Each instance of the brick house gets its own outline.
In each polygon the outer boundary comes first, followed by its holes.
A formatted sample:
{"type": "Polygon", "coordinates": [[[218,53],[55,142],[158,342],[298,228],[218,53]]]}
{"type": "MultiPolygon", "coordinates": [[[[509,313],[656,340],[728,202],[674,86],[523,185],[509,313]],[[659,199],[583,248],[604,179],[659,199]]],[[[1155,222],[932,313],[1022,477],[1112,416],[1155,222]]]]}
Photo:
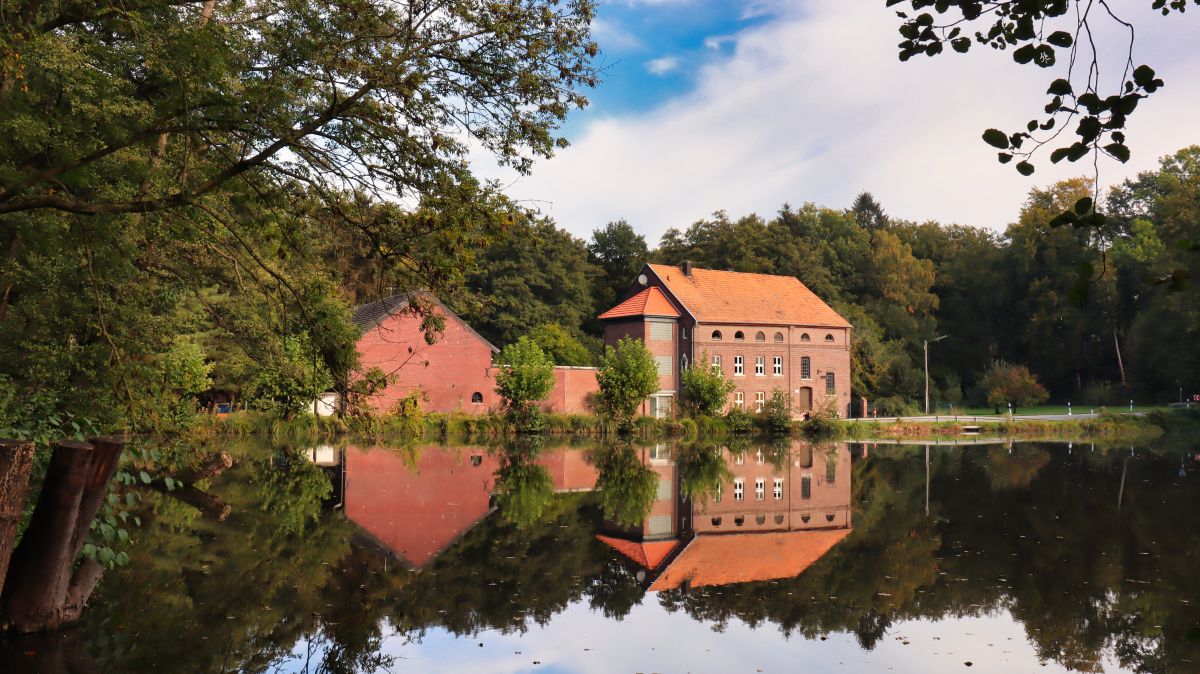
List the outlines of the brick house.
{"type": "Polygon", "coordinates": [[[776,388],[790,392],[796,415],[830,406],[844,417],[850,406],[850,345],[852,325],[794,277],[700,269],[686,262],[681,266],[645,264],[621,303],[602,314],[606,345],[615,345],[620,338],[630,336],[643,340],[658,362],[661,388],[643,405],[642,413],[652,416],[668,416],[672,411],[679,392],[681,370],[704,358],[707,366],[719,369],[737,385],[727,403],[753,412],[760,409],[776,388]]]}
{"type": "MultiPolygon", "coordinates": [[[[351,321],[362,331],[357,346],[363,371],[377,366],[394,380],[369,402],[377,412],[389,412],[400,400],[417,391],[421,409],[428,412],[481,414],[498,410],[502,401],[495,390],[497,369],[492,360],[499,350],[430,293],[419,292],[397,295],[354,308],[351,321]],[[431,344],[426,340],[421,318],[413,308],[418,302],[443,318],[444,327],[431,344]]],[[[541,406],[549,413],[582,413],[588,411],[592,397],[598,389],[595,368],[559,366],[555,368],[555,386],[541,406]]]]}

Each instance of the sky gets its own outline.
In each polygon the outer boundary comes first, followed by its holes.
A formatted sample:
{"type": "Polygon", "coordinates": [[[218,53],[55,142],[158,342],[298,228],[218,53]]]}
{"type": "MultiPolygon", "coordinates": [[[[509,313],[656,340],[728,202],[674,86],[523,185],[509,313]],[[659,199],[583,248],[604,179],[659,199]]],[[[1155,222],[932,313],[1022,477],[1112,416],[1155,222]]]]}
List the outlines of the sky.
{"type": "MultiPolygon", "coordinates": [[[[891,216],[1002,229],[1016,219],[1029,189],[1091,172],[1090,163],[1053,165],[1043,158],[1032,178],[996,163],[996,152],[979,139],[985,128],[1016,129],[1041,112],[1048,83],[1062,72],[1014,64],[1009,53],[974,47],[968,55],[952,53],[900,62],[897,55],[899,17],[880,0],[611,0],[600,4],[592,29],[601,50],[602,84],[587,93],[593,104],[569,117],[564,131],[572,146],[536,164],[531,176],[516,176],[479,153],[471,158],[477,174],[502,181],[509,195],[553,218],[562,227],[582,238],[607,222],[624,218],[654,246],[667,228],[686,226],[721,209],[734,218],[754,212],[769,218],[785,203],[847,208],[859,192],[869,190],[891,216]]],[[[1150,63],[1167,84],[1132,115],[1127,135],[1134,157],[1126,164],[1102,159],[1100,184],[1109,185],[1156,166],[1160,157],[1200,141],[1195,121],[1200,104],[1199,10],[1165,17],[1149,10],[1150,0],[1118,0],[1136,26],[1135,63],[1150,63]]],[[[1108,57],[1124,53],[1123,37],[1112,24],[1102,25],[1097,40],[1108,57]]],[[[1106,66],[1101,73],[1117,83],[1120,70],[1106,66]]]]}

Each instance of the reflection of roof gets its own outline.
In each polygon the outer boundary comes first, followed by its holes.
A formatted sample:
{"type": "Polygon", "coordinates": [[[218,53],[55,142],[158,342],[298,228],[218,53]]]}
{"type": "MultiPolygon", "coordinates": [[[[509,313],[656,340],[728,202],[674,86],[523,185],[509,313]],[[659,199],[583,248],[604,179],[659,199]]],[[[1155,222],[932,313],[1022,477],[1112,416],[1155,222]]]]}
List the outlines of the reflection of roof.
{"type": "Polygon", "coordinates": [[[708,323],[719,322],[850,327],[849,323],[795,277],[723,271],[693,268],[688,276],[678,267],[666,265],[648,265],[697,321],[708,323]]]}
{"type": "Polygon", "coordinates": [[[638,542],[601,535],[596,535],[597,539],[613,548],[633,561],[647,569],[654,570],[678,547],[680,543],[676,540],[649,542],[638,542]]]}
{"type": "Polygon", "coordinates": [[[695,587],[721,585],[795,577],[804,571],[850,533],[850,529],[814,531],[697,536],[675,559],[650,586],[649,591],[660,591],[674,589],[686,582],[695,587]]]}
{"type": "Polygon", "coordinates": [[[656,287],[650,287],[640,292],[613,308],[600,315],[599,319],[609,319],[640,316],[680,317],[680,315],[663,293],[656,287]]]}

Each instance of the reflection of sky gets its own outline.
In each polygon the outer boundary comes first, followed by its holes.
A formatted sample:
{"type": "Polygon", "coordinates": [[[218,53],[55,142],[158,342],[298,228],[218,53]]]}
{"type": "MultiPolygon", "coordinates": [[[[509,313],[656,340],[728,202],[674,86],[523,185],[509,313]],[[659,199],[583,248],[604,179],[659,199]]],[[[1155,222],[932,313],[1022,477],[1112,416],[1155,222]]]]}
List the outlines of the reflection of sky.
{"type": "MultiPolygon", "coordinates": [[[[536,672],[540,674],[631,672],[795,672],[799,671],[898,672],[1063,672],[1070,671],[1052,661],[1042,665],[1026,638],[1023,627],[1006,612],[975,618],[901,622],[893,625],[872,651],[863,651],[852,634],[830,634],[825,641],[785,636],[771,624],[755,630],[740,621],[731,621],[722,632],[713,631],[711,623],[696,622],[682,612],[670,613],[650,594],[648,598],[622,621],[608,619],[583,603],[573,604],[543,627],[532,625],[525,634],[485,631],[474,637],[460,637],[432,628],[420,642],[411,642],[399,635],[384,640],[383,652],[396,658],[393,672],[536,672]]],[[[1121,671],[1113,662],[1105,662],[1106,672],[1121,671]]],[[[306,646],[299,643],[294,653],[303,653],[306,646]]],[[[301,663],[294,669],[285,666],[284,671],[300,671],[301,663]]]]}

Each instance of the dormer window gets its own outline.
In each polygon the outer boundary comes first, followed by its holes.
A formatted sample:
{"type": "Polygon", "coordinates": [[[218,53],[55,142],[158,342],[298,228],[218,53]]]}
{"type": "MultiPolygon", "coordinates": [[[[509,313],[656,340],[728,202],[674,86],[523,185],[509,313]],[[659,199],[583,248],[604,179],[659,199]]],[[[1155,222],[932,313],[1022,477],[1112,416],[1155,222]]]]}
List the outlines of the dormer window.
{"type": "Polygon", "coordinates": [[[744,333],[741,331],[737,331],[734,336],[734,340],[737,341],[744,341],[745,337],[744,338],[744,333]]]}

